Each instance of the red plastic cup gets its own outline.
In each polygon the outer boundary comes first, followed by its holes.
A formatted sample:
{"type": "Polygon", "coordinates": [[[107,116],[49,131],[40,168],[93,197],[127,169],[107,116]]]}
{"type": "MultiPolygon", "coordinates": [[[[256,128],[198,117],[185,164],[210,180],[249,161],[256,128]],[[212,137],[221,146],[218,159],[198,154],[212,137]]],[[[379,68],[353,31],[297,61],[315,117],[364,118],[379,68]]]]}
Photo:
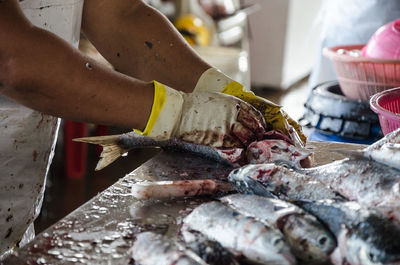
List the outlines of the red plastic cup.
{"type": "Polygon", "coordinates": [[[379,119],[382,131],[385,135],[395,130],[400,127],[400,86],[399,88],[395,88],[383,91],[372,96],[370,100],[370,106],[373,111],[378,114],[379,119]]]}
{"type": "Polygon", "coordinates": [[[366,46],[363,47],[361,54],[366,57],[372,58],[389,59],[400,59],[400,19],[396,20],[386,24],[378,29],[373,35],[370,39],[366,46]]]}

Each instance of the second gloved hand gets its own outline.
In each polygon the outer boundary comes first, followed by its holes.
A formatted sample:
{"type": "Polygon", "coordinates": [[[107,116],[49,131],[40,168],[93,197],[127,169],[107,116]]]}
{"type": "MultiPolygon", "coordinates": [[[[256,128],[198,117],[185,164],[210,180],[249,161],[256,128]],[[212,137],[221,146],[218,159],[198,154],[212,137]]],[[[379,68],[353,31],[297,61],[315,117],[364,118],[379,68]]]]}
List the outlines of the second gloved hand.
{"type": "Polygon", "coordinates": [[[306,142],[306,137],[302,132],[302,128],[297,122],[290,118],[288,114],[278,105],[264,98],[257,96],[252,92],[247,90],[239,83],[233,80],[217,69],[215,68],[210,68],[203,73],[199,79],[193,92],[209,91],[210,92],[219,92],[237,97],[251,105],[261,112],[265,119],[268,130],[278,130],[289,136],[292,141],[297,145],[303,146],[306,142]]]}
{"type": "Polygon", "coordinates": [[[158,82],[154,82],[155,94],[151,115],[145,129],[141,134],[162,140],[169,139],[174,137],[189,142],[223,148],[238,147],[246,146],[254,140],[261,139],[265,131],[265,122],[263,116],[254,108],[249,104],[237,98],[220,93],[210,92],[203,92],[187,94],[175,90],[158,82]]]}

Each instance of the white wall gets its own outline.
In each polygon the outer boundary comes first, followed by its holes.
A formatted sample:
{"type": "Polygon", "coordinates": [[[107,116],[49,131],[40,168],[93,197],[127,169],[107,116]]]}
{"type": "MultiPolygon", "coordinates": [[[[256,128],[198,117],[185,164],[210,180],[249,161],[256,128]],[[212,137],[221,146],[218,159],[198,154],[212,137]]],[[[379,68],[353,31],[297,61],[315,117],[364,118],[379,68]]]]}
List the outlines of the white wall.
{"type": "Polygon", "coordinates": [[[313,24],[320,6],[320,0],[245,0],[247,4],[257,3],[261,6],[261,10],[250,16],[249,21],[250,47],[250,58],[251,80],[252,86],[283,88],[284,89],[288,87],[308,74],[315,60],[319,28],[313,24]]]}

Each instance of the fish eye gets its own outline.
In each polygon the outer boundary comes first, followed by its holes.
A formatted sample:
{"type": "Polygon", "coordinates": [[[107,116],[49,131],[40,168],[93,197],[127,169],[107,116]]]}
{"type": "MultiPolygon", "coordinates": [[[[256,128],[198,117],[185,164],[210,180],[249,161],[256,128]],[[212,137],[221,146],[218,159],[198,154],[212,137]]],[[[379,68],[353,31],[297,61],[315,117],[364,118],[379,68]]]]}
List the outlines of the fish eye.
{"type": "Polygon", "coordinates": [[[233,172],[233,174],[237,174],[239,171],[239,169],[235,169],[233,172]]]}
{"type": "Polygon", "coordinates": [[[318,238],[318,242],[321,246],[325,245],[326,242],[327,244],[328,238],[325,236],[321,236],[318,238]]]}
{"type": "Polygon", "coordinates": [[[282,237],[274,237],[271,242],[272,242],[272,245],[277,248],[281,248],[283,247],[285,243],[282,237]]]}

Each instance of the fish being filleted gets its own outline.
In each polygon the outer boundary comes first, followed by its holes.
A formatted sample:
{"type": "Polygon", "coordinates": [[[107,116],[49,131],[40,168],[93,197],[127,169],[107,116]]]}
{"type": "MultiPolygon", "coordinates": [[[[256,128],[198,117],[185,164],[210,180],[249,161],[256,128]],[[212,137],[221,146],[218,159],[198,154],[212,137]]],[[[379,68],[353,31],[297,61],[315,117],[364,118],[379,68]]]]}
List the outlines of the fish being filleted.
{"type": "Polygon", "coordinates": [[[307,169],[293,168],[298,172],[309,176],[321,182],[348,199],[356,201],[368,207],[387,206],[400,206],[400,170],[385,165],[368,159],[345,159],[321,166],[307,169]]]}
{"type": "Polygon", "coordinates": [[[243,214],[254,218],[272,227],[278,228],[284,235],[287,241],[290,245],[296,257],[303,262],[310,264],[319,264],[328,262],[330,254],[336,248],[336,240],[329,230],[324,227],[315,217],[309,214],[297,206],[288,202],[280,200],[267,198],[255,195],[232,194],[219,199],[235,210],[243,214]]]}
{"type": "Polygon", "coordinates": [[[373,160],[380,163],[393,167],[400,170],[400,128],[387,135],[383,138],[375,143],[360,151],[335,150],[346,155],[357,158],[362,157],[373,160]]]}
{"type": "Polygon", "coordinates": [[[259,164],[271,162],[279,160],[285,160],[290,161],[299,167],[310,167],[312,162],[311,159],[311,155],[312,153],[305,149],[296,147],[288,142],[283,140],[276,140],[270,139],[266,140],[256,141],[250,144],[247,148],[246,152],[246,156],[248,164],[259,164]]]}
{"type": "Polygon", "coordinates": [[[254,263],[263,264],[287,265],[297,263],[290,249],[281,232],[277,229],[267,226],[261,222],[247,216],[243,215],[219,202],[213,202],[205,203],[197,207],[187,216],[183,219],[182,234],[188,241],[194,236],[192,230],[196,233],[200,232],[208,238],[216,241],[236,255],[243,256],[246,260],[254,263]]]}
{"type": "Polygon", "coordinates": [[[140,199],[151,199],[149,198],[158,199],[184,197],[198,196],[201,195],[206,195],[219,194],[232,191],[233,189],[229,183],[216,180],[212,179],[203,179],[199,180],[186,180],[164,181],[145,181],[139,182],[132,184],[131,193],[135,198],[140,199]]]}
{"type": "Polygon", "coordinates": [[[231,165],[231,166],[239,162],[244,152],[244,148],[232,148],[224,149],[214,148],[210,146],[185,142],[176,138],[165,140],[157,140],[150,137],[142,136],[133,131],[128,133],[118,135],[102,136],[73,139],[76,141],[102,145],[103,150],[100,156],[101,158],[96,167],[97,171],[107,166],[124,154],[135,148],[156,147],[160,147],[196,154],[201,156],[224,164],[231,165]]]}
{"type": "Polygon", "coordinates": [[[284,200],[310,200],[333,199],[340,200],[344,198],[328,187],[312,177],[298,173],[293,170],[270,163],[268,164],[248,165],[234,170],[229,174],[228,181],[241,193],[254,194],[266,197],[283,199],[284,200]]]}
{"type": "MultiPolygon", "coordinates": [[[[100,154],[101,158],[96,167],[96,170],[100,170],[114,161],[122,155],[135,148],[154,147],[158,147],[191,153],[231,166],[235,167],[249,163],[248,160],[252,160],[255,163],[264,163],[266,160],[285,159],[298,165],[309,165],[312,153],[307,151],[300,147],[296,147],[293,145],[288,149],[289,144],[281,143],[278,148],[276,141],[285,141],[283,140],[276,140],[266,139],[262,140],[263,144],[252,146],[249,151],[249,158],[247,158],[246,147],[215,148],[215,147],[187,142],[177,138],[173,138],[166,140],[157,140],[153,138],[140,135],[135,132],[124,133],[126,134],[106,136],[90,137],[74,139],[76,141],[102,145],[104,151],[100,154]],[[261,154],[264,160],[259,159],[254,159],[256,153],[261,154]],[[273,144],[268,145],[268,141],[274,141],[273,144]],[[262,148],[266,148],[264,151],[262,148]]],[[[264,136],[270,139],[271,135],[282,138],[282,133],[275,133],[267,132],[264,136]]]]}
{"type": "Polygon", "coordinates": [[[398,223],[375,211],[370,209],[364,208],[356,202],[337,202],[330,200],[311,202],[303,201],[295,203],[318,218],[336,235],[338,243],[338,247],[331,256],[331,261],[335,264],[366,265],[396,265],[400,264],[400,227],[398,223]]]}
{"type": "Polygon", "coordinates": [[[133,245],[129,251],[134,264],[141,265],[205,265],[208,263],[205,262],[193,252],[177,244],[172,240],[162,235],[151,232],[144,232],[137,235],[133,245]]]}

